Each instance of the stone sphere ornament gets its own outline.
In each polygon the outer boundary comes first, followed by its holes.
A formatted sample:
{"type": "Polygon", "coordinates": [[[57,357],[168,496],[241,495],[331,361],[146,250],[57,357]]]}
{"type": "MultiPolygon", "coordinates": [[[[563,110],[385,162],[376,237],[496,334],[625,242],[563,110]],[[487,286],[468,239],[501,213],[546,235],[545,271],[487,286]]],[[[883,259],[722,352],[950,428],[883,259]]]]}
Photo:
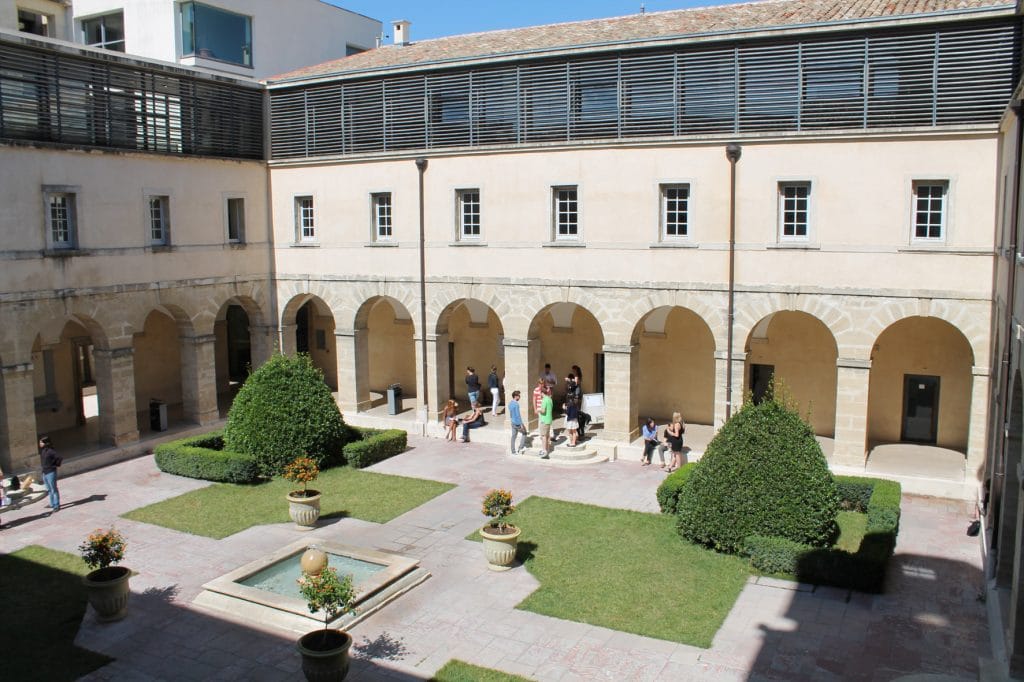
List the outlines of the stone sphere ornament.
{"type": "Polygon", "coordinates": [[[328,557],[326,553],[314,545],[306,550],[300,559],[300,567],[303,573],[310,576],[319,575],[328,564],[328,557]]]}

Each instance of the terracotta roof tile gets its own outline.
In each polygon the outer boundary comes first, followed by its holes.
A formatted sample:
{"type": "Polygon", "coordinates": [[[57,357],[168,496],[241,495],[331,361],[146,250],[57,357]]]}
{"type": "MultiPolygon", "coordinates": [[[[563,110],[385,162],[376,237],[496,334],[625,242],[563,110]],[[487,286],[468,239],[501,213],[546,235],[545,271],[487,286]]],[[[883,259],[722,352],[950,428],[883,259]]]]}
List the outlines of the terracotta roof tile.
{"type": "Polygon", "coordinates": [[[754,29],[784,28],[808,24],[888,18],[927,13],[982,9],[1013,9],[1015,2],[1004,0],[763,0],[754,2],[632,15],[627,16],[477,33],[413,42],[407,45],[390,45],[347,57],[300,69],[267,79],[272,82],[438,62],[478,59],[502,55],[701,34],[737,32],[754,29]]]}

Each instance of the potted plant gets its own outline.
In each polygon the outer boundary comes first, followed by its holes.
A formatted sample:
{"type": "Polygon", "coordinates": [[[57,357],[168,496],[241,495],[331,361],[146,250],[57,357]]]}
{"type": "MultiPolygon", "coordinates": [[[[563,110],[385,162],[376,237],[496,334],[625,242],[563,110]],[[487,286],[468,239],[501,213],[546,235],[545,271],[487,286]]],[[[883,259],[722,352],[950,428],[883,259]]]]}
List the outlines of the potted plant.
{"type": "Polygon", "coordinates": [[[126,615],[128,599],[130,593],[129,582],[131,571],[126,567],[112,565],[120,562],[124,558],[126,546],[123,536],[113,528],[107,530],[95,529],[78,548],[85,563],[93,570],[82,578],[86,588],[88,600],[96,612],[99,622],[109,622],[122,619],[126,615]]]}
{"type": "Polygon", "coordinates": [[[483,539],[483,549],[491,570],[498,571],[509,570],[516,556],[517,540],[522,530],[505,522],[506,517],[514,511],[511,492],[503,489],[493,489],[484,497],[482,508],[482,513],[491,519],[490,523],[482,528],[480,532],[483,539]]]}
{"type": "Polygon", "coordinates": [[[302,489],[289,492],[287,496],[290,516],[299,530],[310,530],[314,528],[320,514],[320,491],[307,489],[307,485],[318,477],[319,469],[314,460],[306,456],[300,456],[285,466],[283,473],[284,478],[295,483],[302,483],[302,489]]]}
{"type": "Polygon", "coordinates": [[[327,567],[315,574],[304,574],[298,580],[300,591],[311,613],[322,612],[324,619],[324,629],[310,632],[299,638],[297,647],[302,657],[302,669],[307,680],[314,681],[343,680],[348,672],[350,662],[349,651],[353,638],[346,632],[328,627],[331,620],[353,611],[356,598],[351,574],[339,579],[335,568],[327,567]]]}

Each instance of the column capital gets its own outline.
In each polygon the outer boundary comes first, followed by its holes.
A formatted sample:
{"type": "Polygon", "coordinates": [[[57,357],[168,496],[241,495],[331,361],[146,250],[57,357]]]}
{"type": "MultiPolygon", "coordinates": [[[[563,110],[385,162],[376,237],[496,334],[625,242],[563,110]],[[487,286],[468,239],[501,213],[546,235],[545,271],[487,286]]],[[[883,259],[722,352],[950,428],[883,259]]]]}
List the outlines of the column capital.
{"type": "Polygon", "coordinates": [[[631,354],[636,350],[637,346],[636,344],[607,344],[602,346],[602,351],[607,354],[609,353],[614,354],[631,354]]]}
{"type": "Polygon", "coordinates": [[[98,348],[94,348],[93,353],[102,357],[104,356],[113,359],[132,357],[134,354],[134,348],[130,346],[106,349],[98,348]]]}
{"type": "Polygon", "coordinates": [[[837,368],[862,369],[867,370],[871,368],[872,363],[870,359],[844,358],[837,358],[837,368]]]}
{"type": "MultiPolygon", "coordinates": [[[[734,363],[738,362],[741,363],[745,362],[747,353],[743,352],[733,352],[731,358],[734,363]]],[[[716,360],[724,361],[728,361],[727,353],[724,351],[715,351],[714,356],[716,360]]]]}
{"type": "Polygon", "coordinates": [[[0,374],[7,375],[12,375],[20,373],[29,373],[34,370],[34,366],[32,362],[25,362],[23,363],[17,363],[0,367],[0,374]]]}
{"type": "Polygon", "coordinates": [[[507,348],[512,347],[524,348],[528,348],[530,344],[530,340],[524,339],[519,339],[504,337],[502,341],[503,346],[507,348]]]}
{"type": "Polygon", "coordinates": [[[972,366],[972,375],[979,377],[990,377],[990,368],[986,367],[978,366],[972,366]]]}
{"type": "Polygon", "coordinates": [[[216,334],[202,334],[202,335],[184,336],[181,337],[183,341],[189,342],[198,345],[208,343],[216,343],[216,334]]]}

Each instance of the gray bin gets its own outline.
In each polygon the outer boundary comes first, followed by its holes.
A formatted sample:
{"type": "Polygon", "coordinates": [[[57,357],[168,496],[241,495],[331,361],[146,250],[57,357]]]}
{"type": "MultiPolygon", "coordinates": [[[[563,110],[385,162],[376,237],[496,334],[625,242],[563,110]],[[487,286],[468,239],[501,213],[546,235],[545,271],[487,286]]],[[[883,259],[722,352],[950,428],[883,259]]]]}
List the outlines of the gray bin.
{"type": "Polygon", "coordinates": [[[387,387],[387,395],[388,415],[398,415],[402,410],[402,390],[401,385],[396,383],[387,387]]]}
{"type": "Polygon", "coordinates": [[[166,431],[168,427],[167,406],[165,402],[151,398],[150,405],[150,426],[152,431],[157,432],[166,431]]]}

